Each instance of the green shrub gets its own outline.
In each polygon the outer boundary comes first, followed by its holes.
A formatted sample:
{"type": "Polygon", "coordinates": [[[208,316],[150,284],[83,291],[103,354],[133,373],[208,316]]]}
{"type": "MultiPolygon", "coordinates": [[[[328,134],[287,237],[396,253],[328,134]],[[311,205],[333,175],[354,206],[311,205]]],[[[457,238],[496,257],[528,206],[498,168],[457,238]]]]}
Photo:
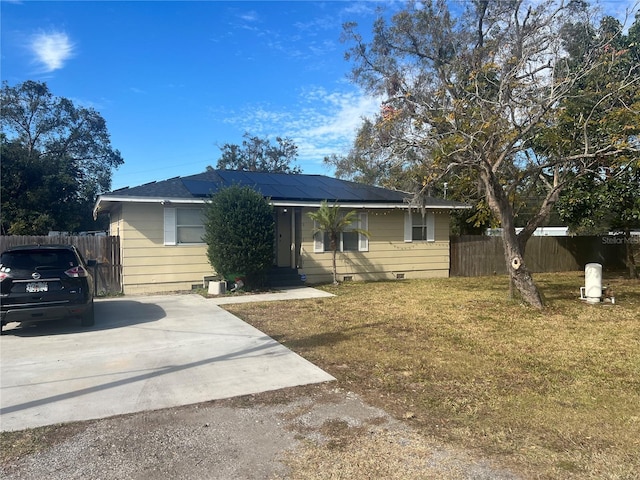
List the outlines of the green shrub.
{"type": "Polygon", "coordinates": [[[208,245],[207,254],[210,263],[218,275],[227,280],[233,280],[238,277],[243,277],[245,284],[248,288],[263,286],[267,270],[274,264],[274,221],[273,208],[263,196],[251,188],[234,185],[223,189],[214,194],[205,209],[205,241],[208,245]]]}

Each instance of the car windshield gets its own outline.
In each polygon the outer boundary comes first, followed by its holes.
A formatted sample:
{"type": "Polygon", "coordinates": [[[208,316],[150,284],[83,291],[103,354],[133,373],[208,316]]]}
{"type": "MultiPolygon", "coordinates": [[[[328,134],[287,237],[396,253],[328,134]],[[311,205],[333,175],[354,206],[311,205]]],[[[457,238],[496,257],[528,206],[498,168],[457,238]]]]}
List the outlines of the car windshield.
{"type": "Polygon", "coordinates": [[[40,269],[68,269],[78,265],[74,253],[67,250],[34,250],[30,251],[22,251],[6,252],[1,255],[0,264],[3,267],[19,270],[30,270],[34,271],[40,269]]]}

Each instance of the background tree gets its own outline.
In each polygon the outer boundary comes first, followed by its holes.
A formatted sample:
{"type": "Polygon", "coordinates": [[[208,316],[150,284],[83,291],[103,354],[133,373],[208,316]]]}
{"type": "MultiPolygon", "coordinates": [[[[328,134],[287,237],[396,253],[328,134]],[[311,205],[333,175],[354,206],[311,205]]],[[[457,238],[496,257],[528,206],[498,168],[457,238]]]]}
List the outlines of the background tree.
{"type": "MultiPolygon", "coordinates": [[[[567,155],[581,147],[587,138],[592,143],[600,143],[601,138],[612,138],[623,144],[635,140],[636,144],[640,133],[640,88],[637,81],[640,58],[640,12],[637,11],[634,23],[625,35],[621,24],[616,19],[605,17],[597,30],[584,28],[571,24],[566,26],[564,34],[566,48],[570,55],[569,69],[579,68],[584,62],[590,46],[605,42],[603,47],[595,51],[599,59],[596,65],[576,82],[572,94],[566,99],[554,125],[539,134],[533,143],[548,150],[553,149],[567,155]],[[587,113],[590,119],[579,132],[573,129],[574,118],[579,118],[587,113]],[[636,81],[628,76],[635,73],[636,81]]],[[[605,234],[611,231],[621,232],[625,235],[626,261],[630,275],[636,278],[638,274],[634,254],[634,244],[630,233],[632,229],[640,227],[640,154],[636,151],[622,151],[576,176],[575,180],[566,187],[559,198],[557,206],[560,217],[576,234],[605,234]]]]}
{"type": "Polygon", "coordinates": [[[216,273],[226,279],[236,275],[245,276],[249,287],[257,287],[263,284],[266,272],[273,266],[274,256],[274,221],[273,208],[263,196],[251,188],[234,185],[223,189],[214,194],[205,209],[205,234],[204,239],[208,246],[207,253],[209,261],[216,273]]]}
{"type": "Polygon", "coordinates": [[[447,175],[465,174],[480,186],[484,201],[503,229],[503,243],[507,268],[513,283],[527,303],[542,309],[543,302],[524,260],[526,244],[536,228],[547,221],[562,189],[576,178],[622,155],[638,151],[639,113],[625,103],[626,95],[640,84],[639,64],[630,64],[612,79],[605,94],[596,92],[570,123],[572,143],[565,143],[561,149],[553,142],[536,142],[550,127],[556,125],[575,95],[581,93],[575,86],[603,62],[603,55],[611,42],[609,38],[594,38],[593,44],[586,43],[580,63],[567,49],[568,43],[563,35],[569,26],[587,37],[593,30],[590,21],[592,15],[583,2],[547,1],[532,3],[521,0],[480,0],[465,2],[461,10],[450,10],[448,1],[441,0],[410,3],[388,23],[382,16],[375,22],[372,42],[366,44],[354,23],[345,25],[344,38],[353,44],[346,57],[353,62],[352,79],[369,91],[385,98],[381,111],[372,123],[371,135],[377,158],[391,159],[397,165],[414,162],[424,171],[421,195],[447,175]],[[596,137],[589,135],[598,117],[592,113],[604,104],[598,97],[606,95],[606,105],[625,113],[624,130],[601,129],[596,137]],[[537,205],[529,210],[529,218],[517,236],[515,199],[528,197],[530,192],[536,192],[537,205]]]}
{"type": "Polygon", "coordinates": [[[347,212],[342,212],[338,204],[330,205],[324,200],[318,210],[312,212],[308,212],[307,216],[315,222],[314,234],[321,233],[328,235],[329,247],[332,253],[332,266],[333,284],[337,286],[337,268],[336,259],[342,233],[346,231],[354,232],[369,237],[369,231],[352,226],[357,222],[357,212],[354,210],[347,212]]]}
{"type": "Polygon", "coordinates": [[[232,144],[225,144],[221,147],[222,155],[218,161],[216,168],[221,169],[244,171],[276,173],[297,174],[301,172],[300,167],[291,165],[297,158],[297,147],[292,140],[288,138],[276,137],[276,145],[272,145],[268,138],[262,138],[245,133],[242,145],[232,144]]]}
{"type": "Polygon", "coordinates": [[[582,177],[564,191],[559,200],[557,205],[560,216],[574,233],[588,235],[607,234],[611,232],[623,233],[626,252],[625,262],[631,278],[638,278],[638,270],[635,256],[640,247],[637,237],[631,235],[632,229],[640,229],[640,167],[629,166],[617,169],[605,177],[595,173],[582,177]]]}
{"type": "Polygon", "coordinates": [[[0,124],[2,128],[1,170],[2,234],[45,234],[50,230],[74,231],[98,229],[92,217],[92,210],[96,195],[110,189],[112,171],[123,163],[120,153],[112,148],[105,120],[93,109],[74,106],[70,100],[52,95],[45,83],[28,81],[13,87],[4,82],[1,93],[1,111],[0,124]]]}
{"type": "Polygon", "coordinates": [[[79,216],[80,210],[73,211],[78,207],[74,194],[76,179],[71,162],[64,159],[32,161],[27,151],[17,142],[7,142],[2,138],[2,162],[0,166],[2,182],[0,188],[0,194],[2,198],[2,234],[13,234],[36,235],[57,229],[57,225],[78,226],[87,224],[91,218],[90,213],[85,222],[79,216]]]}

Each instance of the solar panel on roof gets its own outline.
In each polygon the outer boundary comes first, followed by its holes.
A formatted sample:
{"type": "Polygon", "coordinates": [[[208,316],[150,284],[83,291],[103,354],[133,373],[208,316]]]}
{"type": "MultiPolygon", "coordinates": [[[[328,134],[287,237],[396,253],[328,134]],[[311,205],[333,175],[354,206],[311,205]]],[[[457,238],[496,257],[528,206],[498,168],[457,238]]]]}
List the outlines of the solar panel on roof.
{"type": "Polygon", "coordinates": [[[250,172],[236,171],[223,171],[220,175],[223,179],[226,185],[230,186],[234,184],[245,185],[253,185],[259,183],[252,179],[250,175],[246,174],[250,172]]]}
{"type": "Polygon", "coordinates": [[[218,184],[211,181],[195,180],[183,180],[184,185],[193,196],[206,196],[223,186],[239,185],[254,188],[266,197],[278,200],[286,200],[343,202],[347,201],[364,202],[401,202],[406,195],[404,193],[342,180],[321,175],[281,174],[258,172],[230,171],[216,171],[223,184],[218,184]]]}
{"type": "Polygon", "coordinates": [[[272,198],[277,199],[283,200],[290,199],[301,199],[306,197],[306,193],[303,188],[298,187],[300,186],[284,185],[273,185],[272,187],[277,191],[277,195],[273,195],[272,198]]]}
{"type": "Polygon", "coordinates": [[[276,189],[271,185],[254,185],[250,187],[261,193],[264,197],[269,198],[278,198],[278,193],[276,189]]]}
{"type": "Polygon", "coordinates": [[[274,176],[276,181],[281,184],[301,186],[304,185],[304,177],[306,176],[296,174],[294,175],[278,175],[274,176]]]}
{"type": "Polygon", "coordinates": [[[335,194],[335,193],[323,187],[318,185],[319,186],[305,186],[304,191],[306,199],[313,200],[323,200],[334,201],[339,199],[335,194]]]}
{"type": "Polygon", "coordinates": [[[218,186],[213,182],[193,180],[182,179],[182,182],[185,187],[192,195],[200,197],[205,197],[217,192],[218,186]]]}

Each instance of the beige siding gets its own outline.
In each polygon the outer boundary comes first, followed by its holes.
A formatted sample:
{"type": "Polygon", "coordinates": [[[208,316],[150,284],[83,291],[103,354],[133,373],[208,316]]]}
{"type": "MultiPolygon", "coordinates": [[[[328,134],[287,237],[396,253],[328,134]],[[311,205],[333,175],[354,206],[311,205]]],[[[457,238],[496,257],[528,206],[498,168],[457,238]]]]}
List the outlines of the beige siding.
{"type": "MultiPolygon", "coordinates": [[[[125,294],[154,293],[191,289],[193,285],[202,285],[204,276],[213,275],[213,270],[206,257],[206,245],[184,245],[164,246],[163,209],[162,205],[125,203],[111,212],[111,234],[120,235],[121,240],[123,272],[123,289],[125,294]]],[[[368,252],[350,252],[338,253],[337,262],[339,281],[349,276],[353,280],[376,280],[402,278],[448,277],[449,273],[449,214],[445,211],[435,213],[435,242],[404,242],[404,210],[368,210],[368,229],[371,234],[368,252]]],[[[301,267],[298,272],[306,275],[307,283],[311,284],[331,281],[331,252],[314,253],[313,248],[313,221],[306,216],[309,209],[303,209],[302,222],[301,267]]]]}
{"type": "MultiPolygon", "coordinates": [[[[123,279],[123,289],[125,294],[152,293],[191,289],[193,285],[202,285],[204,276],[213,274],[212,268],[206,258],[206,245],[185,245],[165,246],[163,228],[163,206],[155,204],[139,204],[123,203],[122,208],[122,218],[119,224],[122,249],[123,279]]],[[[114,221],[112,214],[112,229],[114,221]]]]}
{"type": "MultiPolygon", "coordinates": [[[[368,230],[371,234],[368,252],[339,252],[337,256],[337,269],[339,281],[349,276],[353,280],[375,280],[403,278],[449,277],[449,214],[445,211],[435,213],[435,242],[404,242],[404,210],[368,210],[368,230]]],[[[306,275],[309,284],[331,281],[332,257],[331,252],[314,253],[312,234],[313,222],[306,216],[306,209],[303,214],[302,265],[300,272],[306,275]]]]}

